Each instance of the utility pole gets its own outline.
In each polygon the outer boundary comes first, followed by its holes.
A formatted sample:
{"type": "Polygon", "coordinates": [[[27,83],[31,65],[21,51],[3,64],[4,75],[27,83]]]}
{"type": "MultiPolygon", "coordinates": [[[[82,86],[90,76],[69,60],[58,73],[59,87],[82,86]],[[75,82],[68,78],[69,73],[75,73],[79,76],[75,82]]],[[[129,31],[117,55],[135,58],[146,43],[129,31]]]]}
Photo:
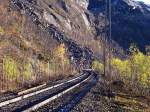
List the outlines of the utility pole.
{"type": "Polygon", "coordinates": [[[107,64],[106,61],[107,63],[106,58],[106,48],[107,34],[107,11],[108,13],[107,8],[108,8],[107,5],[108,3],[107,2],[109,1],[105,0],[105,21],[104,25],[105,23],[104,30],[105,30],[104,37],[103,50],[103,59],[104,63],[103,61],[104,65],[104,76],[106,76],[106,66],[107,64]]]}
{"type": "Polygon", "coordinates": [[[111,16],[112,12],[111,11],[111,0],[109,0],[109,5],[108,3],[109,7],[108,10],[109,8],[109,18],[108,16],[109,20],[109,75],[111,76],[112,73],[111,72],[112,68],[111,70],[111,38],[112,32],[111,34],[112,28],[112,27],[111,23],[112,25],[111,21],[112,17],[111,16]]]}
{"type": "Polygon", "coordinates": [[[111,26],[112,28],[111,23],[111,0],[105,0],[105,27],[104,25],[105,29],[105,34],[103,48],[103,56],[104,60],[103,58],[104,62],[104,75],[107,76],[108,76],[108,74],[111,75],[111,26]],[[107,65],[108,65],[109,72],[108,73],[107,75],[107,65]],[[109,22],[109,26],[108,27],[107,20],[109,22]],[[106,46],[107,42],[109,44],[110,45],[106,46]],[[108,47],[108,51],[107,49],[108,47]],[[108,52],[108,56],[107,54],[108,52]]]}

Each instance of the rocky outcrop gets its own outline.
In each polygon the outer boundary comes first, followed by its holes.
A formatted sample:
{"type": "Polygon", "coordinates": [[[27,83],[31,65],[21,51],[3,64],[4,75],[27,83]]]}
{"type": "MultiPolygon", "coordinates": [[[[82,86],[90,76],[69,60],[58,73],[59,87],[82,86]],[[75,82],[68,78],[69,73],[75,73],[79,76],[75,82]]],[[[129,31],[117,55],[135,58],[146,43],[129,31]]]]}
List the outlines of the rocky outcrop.
{"type": "MultiPolygon", "coordinates": [[[[105,1],[103,0],[59,0],[53,1],[42,0],[44,1],[38,0],[13,0],[17,7],[24,13],[24,11],[32,18],[33,22],[39,26],[44,29],[50,26],[52,26],[59,32],[67,37],[67,39],[72,41],[74,41],[70,43],[75,43],[75,42],[79,45],[84,46],[90,48],[93,52],[93,54],[97,56],[102,58],[103,52],[103,46],[105,30],[105,17],[104,13],[105,9],[105,1]],[[102,43],[98,43],[99,40],[102,40],[102,43]]],[[[113,0],[112,3],[112,46],[115,50],[114,54],[120,55],[124,55],[121,48],[128,49],[131,43],[136,43],[140,49],[144,51],[144,47],[150,43],[150,39],[148,36],[150,35],[148,30],[150,25],[149,6],[141,2],[136,2],[132,0],[113,0]]],[[[56,40],[63,40],[61,35],[55,34],[55,36],[60,37],[56,40]]],[[[81,54],[83,55],[85,53],[75,53],[74,57],[81,54]]],[[[73,49],[78,49],[77,47],[73,49]]],[[[77,45],[72,45],[75,46],[77,45]]]]}
{"type": "MultiPolygon", "coordinates": [[[[44,13],[44,16],[42,17],[38,8],[37,9],[35,4],[34,7],[33,5],[34,4],[30,1],[18,0],[13,0],[12,2],[12,6],[16,9],[21,10],[25,14],[31,18],[34,23],[43,29],[48,31],[51,36],[60,43],[64,43],[68,50],[69,56],[71,61],[75,66],[78,69],[82,67],[83,68],[91,68],[91,64],[94,57],[93,54],[93,52],[88,48],[81,47],[81,46],[71,39],[70,39],[63,33],[55,26],[57,24],[56,21],[54,21],[58,19],[56,19],[55,15],[52,20],[51,16],[52,17],[53,16],[49,14],[51,13],[46,13],[46,15],[44,11],[41,13],[44,13]],[[55,17],[55,20],[54,19],[54,17],[55,17]]],[[[36,2],[33,3],[37,4],[36,3],[36,2]]]]}
{"type": "MultiPolygon", "coordinates": [[[[124,49],[128,49],[131,44],[131,43],[135,43],[140,49],[140,50],[144,51],[146,45],[150,45],[150,37],[149,39],[150,32],[148,31],[150,28],[150,6],[145,4],[142,2],[137,2],[133,0],[113,0],[112,3],[112,39],[119,44],[119,46],[123,47],[124,49]]],[[[97,19],[98,23],[104,19],[99,19],[102,18],[102,14],[104,14],[105,5],[105,1],[103,0],[90,0],[88,9],[94,14],[97,19]]],[[[97,33],[99,36],[101,31],[101,26],[96,25],[97,27],[97,33]]]]}

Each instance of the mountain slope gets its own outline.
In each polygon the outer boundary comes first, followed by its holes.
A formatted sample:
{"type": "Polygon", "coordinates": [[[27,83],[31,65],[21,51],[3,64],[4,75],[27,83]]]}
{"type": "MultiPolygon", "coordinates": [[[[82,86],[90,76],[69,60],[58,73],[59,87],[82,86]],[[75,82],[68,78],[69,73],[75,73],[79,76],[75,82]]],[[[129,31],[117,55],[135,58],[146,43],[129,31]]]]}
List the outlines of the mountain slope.
{"type": "MultiPolygon", "coordinates": [[[[135,43],[140,49],[140,50],[144,51],[145,46],[150,44],[150,31],[149,33],[150,25],[150,6],[145,4],[142,2],[136,2],[132,0],[113,0],[112,3],[112,39],[125,49],[128,49],[131,43],[135,43]]],[[[89,9],[91,12],[98,15],[97,17],[101,15],[104,11],[104,4],[105,4],[104,0],[90,0],[89,9]],[[96,5],[96,9],[95,7],[96,5]]],[[[100,19],[99,21],[101,21],[100,19]]]]}
{"type": "Polygon", "coordinates": [[[1,0],[0,3],[0,74],[0,93],[8,90],[25,89],[46,82],[50,83],[60,79],[68,78],[70,76],[86,69],[93,69],[101,74],[97,84],[73,111],[92,111],[97,112],[102,111],[106,112],[111,111],[111,112],[122,111],[141,111],[144,109],[149,111],[149,88],[148,82],[149,70],[149,62],[150,57],[140,52],[134,56],[126,56],[122,48],[128,49],[131,43],[135,43],[144,51],[145,45],[149,45],[149,31],[146,29],[149,29],[149,6],[143,3],[130,0],[113,0],[112,3],[112,43],[110,47],[113,49],[111,68],[111,75],[108,69],[107,63],[106,66],[106,76],[103,75],[104,66],[102,62],[104,58],[104,48],[106,52],[106,63],[108,62],[108,47],[109,41],[105,41],[105,17],[104,13],[105,9],[105,4],[104,0],[1,0]],[[121,59],[118,57],[126,57],[121,59]],[[106,46],[104,47],[104,42],[106,46]]]}

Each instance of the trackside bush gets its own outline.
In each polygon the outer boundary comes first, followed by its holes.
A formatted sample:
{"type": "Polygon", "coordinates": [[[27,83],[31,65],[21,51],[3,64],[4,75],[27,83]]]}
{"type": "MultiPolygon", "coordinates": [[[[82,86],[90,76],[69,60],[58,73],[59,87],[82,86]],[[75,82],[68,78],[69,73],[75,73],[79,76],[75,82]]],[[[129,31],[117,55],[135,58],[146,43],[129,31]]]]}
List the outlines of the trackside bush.
{"type": "Polygon", "coordinates": [[[137,49],[134,48],[134,51],[131,51],[131,57],[130,55],[129,59],[125,60],[121,60],[117,58],[112,59],[111,64],[114,69],[118,70],[118,71],[122,78],[126,77],[131,80],[130,81],[134,82],[135,81],[139,83],[141,85],[145,87],[148,87],[150,84],[150,60],[149,56],[145,55],[137,49]]]}
{"type": "Polygon", "coordinates": [[[92,63],[92,69],[93,69],[103,74],[104,72],[104,65],[98,61],[96,60],[95,59],[92,63]]]}
{"type": "Polygon", "coordinates": [[[5,73],[8,77],[10,79],[15,79],[19,76],[19,72],[18,68],[17,63],[13,58],[7,56],[7,57],[4,58],[3,67],[5,73]]]}

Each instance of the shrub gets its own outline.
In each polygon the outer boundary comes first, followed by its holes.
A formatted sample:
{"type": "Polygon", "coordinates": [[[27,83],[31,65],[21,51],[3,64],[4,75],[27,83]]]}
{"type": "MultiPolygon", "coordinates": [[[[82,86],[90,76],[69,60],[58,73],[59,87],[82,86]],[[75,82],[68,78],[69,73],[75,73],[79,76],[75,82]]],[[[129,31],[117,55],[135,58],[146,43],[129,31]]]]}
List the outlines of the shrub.
{"type": "Polygon", "coordinates": [[[0,35],[4,35],[4,33],[5,33],[3,28],[0,26],[0,35]]]}
{"type": "Polygon", "coordinates": [[[111,64],[113,68],[118,70],[119,74],[123,75],[125,77],[131,77],[131,70],[130,65],[130,61],[128,60],[123,61],[117,58],[115,58],[111,60],[111,64]]]}
{"type": "Polygon", "coordinates": [[[8,78],[12,80],[17,78],[19,76],[19,72],[17,62],[12,58],[7,56],[4,58],[3,67],[5,73],[8,77],[8,78]]]}
{"type": "Polygon", "coordinates": [[[114,69],[117,69],[122,78],[126,77],[132,81],[134,82],[135,81],[137,82],[144,87],[148,87],[150,83],[149,79],[150,77],[150,60],[149,56],[147,56],[145,55],[136,48],[133,48],[133,50],[131,50],[131,55],[128,60],[126,60],[124,61],[117,58],[112,59],[111,64],[114,69]]]}
{"type": "Polygon", "coordinates": [[[31,63],[27,62],[28,63],[25,63],[23,67],[24,67],[24,69],[22,73],[25,80],[29,80],[31,77],[33,73],[33,71],[31,63]]]}
{"type": "Polygon", "coordinates": [[[150,61],[148,57],[148,56],[145,55],[139,51],[138,52],[133,54],[130,58],[130,60],[132,67],[132,71],[133,71],[132,75],[135,75],[135,77],[139,82],[141,84],[144,86],[148,86],[149,82],[148,79],[150,76],[150,61]]]}
{"type": "Polygon", "coordinates": [[[63,44],[61,44],[55,49],[54,54],[54,55],[58,57],[59,58],[64,58],[65,52],[65,45],[63,44]]]}
{"type": "Polygon", "coordinates": [[[96,60],[95,59],[92,63],[92,69],[93,69],[103,74],[104,72],[104,65],[98,61],[96,60]]]}

